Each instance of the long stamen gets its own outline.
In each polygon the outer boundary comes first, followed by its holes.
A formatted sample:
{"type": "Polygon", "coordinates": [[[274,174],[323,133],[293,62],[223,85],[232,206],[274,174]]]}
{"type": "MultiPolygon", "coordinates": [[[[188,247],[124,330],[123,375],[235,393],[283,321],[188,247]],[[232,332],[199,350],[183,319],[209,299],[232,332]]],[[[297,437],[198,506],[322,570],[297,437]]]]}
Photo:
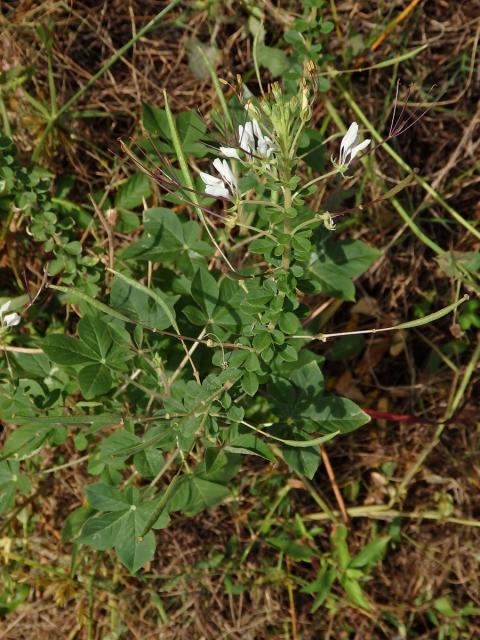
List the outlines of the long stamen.
{"type": "Polygon", "coordinates": [[[400,85],[400,81],[398,80],[397,79],[396,92],[394,102],[393,112],[389,131],[389,136],[393,135],[392,134],[395,118],[398,102],[399,89],[400,85]]]}

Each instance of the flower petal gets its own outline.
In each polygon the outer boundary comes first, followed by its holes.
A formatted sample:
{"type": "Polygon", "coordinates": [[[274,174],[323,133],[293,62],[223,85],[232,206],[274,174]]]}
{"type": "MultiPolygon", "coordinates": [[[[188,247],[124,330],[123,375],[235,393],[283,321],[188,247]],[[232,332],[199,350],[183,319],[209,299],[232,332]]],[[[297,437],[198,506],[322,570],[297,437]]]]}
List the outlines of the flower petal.
{"type": "Polygon", "coordinates": [[[366,148],[369,145],[371,141],[370,139],[366,139],[360,143],[352,148],[350,154],[351,152],[350,161],[348,162],[351,162],[359,152],[366,148]]]}
{"type": "Polygon", "coordinates": [[[237,181],[234,175],[231,170],[228,162],[219,158],[214,160],[213,164],[221,176],[223,180],[227,183],[233,191],[237,189],[237,181]]]}
{"type": "Polygon", "coordinates": [[[235,159],[240,160],[239,154],[237,149],[228,147],[220,147],[219,149],[222,154],[227,157],[235,159]]]}
{"type": "Polygon", "coordinates": [[[10,307],[12,301],[10,300],[8,300],[0,306],[0,316],[2,316],[10,307]]]}
{"type": "Polygon", "coordinates": [[[256,135],[259,140],[262,138],[263,138],[263,134],[261,130],[257,120],[255,119],[253,119],[252,124],[253,133],[256,135]]]}
{"type": "Polygon", "coordinates": [[[255,139],[254,141],[252,122],[246,122],[245,126],[239,125],[239,145],[242,150],[249,154],[254,153],[255,149],[255,139]]]}
{"type": "Polygon", "coordinates": [[[353,146],[357,138],[359,128],[357,123],[353,122],[350,126],[347,132],[343,138],[341,142],[340,149],[340,164],[345,164],[349,149],[353,146]]]}
{"type": "Polygon", "coordinates": [[[21,316],[14,312],[13,313],[7,314],[3,319],[3,323],[6,327],[10,327],[15,326],[19,324],[21,320],[21,316]]]}
{"type": "Polygon", "coordinates": [[[274,144],[266,135],[258,140],[258,150],[259,154],[263,156],[269,158],[272,153],[274,149],[274,144]]]}
{"type": "Polygon", "coordinates": [[[230,193],[224,184],[220,181],[220,185],[207,185],[205,189],[205,193],[214,197],[219,197],[229,199],[231,199],[230,193]]]}
{"type": "Polygon", "coordinates": [[[223,181],[219,178],[211,175],[207,173],[200,171],[200,176],[203,182],[207,185],[214,186],[219,185],[217,186],[221,186],[223,185],[223,181]]]}

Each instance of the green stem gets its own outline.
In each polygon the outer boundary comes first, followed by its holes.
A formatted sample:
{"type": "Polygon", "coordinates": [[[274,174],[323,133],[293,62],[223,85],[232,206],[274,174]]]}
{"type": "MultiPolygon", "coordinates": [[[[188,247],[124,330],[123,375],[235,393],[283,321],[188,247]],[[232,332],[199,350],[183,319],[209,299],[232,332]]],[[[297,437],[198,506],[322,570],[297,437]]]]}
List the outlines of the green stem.
{"type": "Polygon", "coordinates": [[[9,232],[10,226],[12,222],[15,212],[15,211],[12,206],[8,213],[7,218],[4,222],[0,233],[0,244],[4,244],[3,243],[6,237],[9,232]]]}
{"type": "Polygon", "coordinates": [[[467,387],[476,368],[480,359],[480,334],[478,337],[478,343],[466,368],[458,390],[448,411],[447,415],[447,419],[451,418],[454,414],[461,402],[467,387]]]}
{"type": "Polygon", "coordinates": [[[202,209],[199,205],[197,196],[186,158],[185,157],[179,137],[174,118],[170,108],[166,91],[164,91],[165,110],[172,140],[184,181],[190,192],[190,198],[199,218],[209,237],[219,254],[225,261],[232,272],[237,272],[218,244],[211,231],[204,216],[202,209]]]}
{"type": "Polygon", "coordinates": [[[418,239],[431,249],[438,255],[442,255],[446,252],[442,248],[427,236],[418,226],[413,219],[407,212],[401,204],[396,198],[392,197],[391,202],[399,214],[406,224],[418,239]]]}
{"type": "Polygon", "coordinates": [[[2,118],[3,124],[3,128],[4,132],[7,137],[11,137],[11,129],[10,124],[8,119],[8,115],[5,104],[3,98],[3,97],[0,93],[0,114],[2,118]]]}
{"type": "Polygon", "coordinates": [[[47,34],[48,42],[46,46],[47,54],[47,63],[48,81],[50,97],[50,117],[55,120],[58,108],[55,80],[53,72],[52,55],[53,37],[53,33],[47,34]]]}
{"type": "Polygon", "coordinates": [[[210,74],[214,88],[220,103],[225,119],[229,126],[232,131],[234,130],[234,126],[229,109],[216,72],[210,60],[200,45],[198,45],[197,48],[198,52],[201,56],[210,74]]]}
{"type": "MultiPolygon", "coordinates": [[[[287,273],[290,266],[290,247],[291,241],[289,238],[289,242],[282,257],[282,267],[287,273]]],[[[292,193],[290,187],[284,187],[283,191],[284,195],[284,208],[286,212],[291,206],[292,204],[292,193]]],[[[287,216],[285,219],[283,229],[284,234],[291,236],[292,231],[290,218],[287,216]]],[[[288,184],[289,179],[287,175],[287,179],[284,181],[288,184]]]]}
{"type": "Polygon", "coordinates": [[[335,511],[331,510],[329,506],[316,490],[310,481],[300,473],[296,472],[296,475],[300,478],[302,482],[305,486],[314,500],[322,510],[325,518],[330,520],[336,524],[339,520],[339,515],[335,511]]]}
{"type": "Polygon", "coordinates": [[[296,226],[292,231],[292,236],[294,236],[297,232],[306,227],[309,226],[313,225],[318,224],[323,220],[324,220],[323,214],[317,214],[311,219],[303,222],[296,226]]]}
{"type": "MultiPolygon", "coordinates": [[[[392,520],[394,518],[405,518],[417,520],[429,520],[440,521],[443,523],[449,523],[480,528],[480,521],[457,517],[446,516],[440,512],[436,511],[414,512],[404,512],[400,510],[388,508],[388,505],[373,505],[371,506],[363,506],[347,508],[348,515],[352,518],[366,518],[392,520]]],[[[317,521],[331,520],[331,516],[324,512],[307,514],[302,517],[306,520],[317,521]]],[[[335,516],[340,517],[340,512],[334,511],[335,516]]]]}
{"type": "Polygon", "coordinates": [[[331,171],[318,177],[313,179],[304,185],[293,195],[293,199],[304,190],[316,183],[327,179],[332,176],[337,174],[340,171],[336,168],[331,171]]]}

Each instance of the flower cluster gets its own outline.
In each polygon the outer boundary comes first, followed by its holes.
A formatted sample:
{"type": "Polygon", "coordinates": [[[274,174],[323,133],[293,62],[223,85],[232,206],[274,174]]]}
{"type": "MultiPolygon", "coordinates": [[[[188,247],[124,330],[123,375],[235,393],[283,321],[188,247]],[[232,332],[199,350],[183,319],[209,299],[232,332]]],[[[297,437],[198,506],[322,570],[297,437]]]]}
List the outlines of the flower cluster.
{"type": "MultiPolygon", "coordinates": [[[[219,151],[224,157],[244,162],[250,162],[257,158],[263,160],[268,160],[272,155],[276,147],[273,141],[263,133],[256,119],[253,119],[238,127],[238,147],[219,146],[219,151]]],[[[216,158],[212,164],[217,171],[220,177],[200,171],[200,176],[205,185],[205,193],[212,196],[233,201],[239,197],[238,180],[228,161],[224,159],[216,158]]],[[[358,143],[359,124],[353,122],[341,141],[339,158],[338,162],[333,161],[337,169],[342,173],[346,170],[357,155],[372,142],[368,138],[358,143]]]]}
{"type": "MultiPolygon", "coordinates": [[[[225,157],[242,161],[239,151],[243,151],[247,156],[247,160],[251,160],[257,157],[264,158],[269,158],[276,147],[270,138],[262,133],[261,129],[256,119],[239,126],[238,130],[239,148],[222,146],[218,149],[225,157]]],[[[238,181],[227,160],[218,158],[213,163],[214,168],[218,171],[220,178],[204,172],[200,172],[200,176],[205,185],[205,193],[214,197],[218,197],[230,200],[234,200],[238,195],[238,181]]]]}
{"type": "MultiPolygon", "coordinates": [[[[256,119],[254,119],[241,126],[240,124],[238,132],[239,144],[240,149],[246,153],[251,158],[258,156],[269,159],[275,147],[271,139],[263,134],[256,119]]],[[[220,147],[220,152],[227,157],[240,160],[238,149],[229,147],[220,147]]]]}

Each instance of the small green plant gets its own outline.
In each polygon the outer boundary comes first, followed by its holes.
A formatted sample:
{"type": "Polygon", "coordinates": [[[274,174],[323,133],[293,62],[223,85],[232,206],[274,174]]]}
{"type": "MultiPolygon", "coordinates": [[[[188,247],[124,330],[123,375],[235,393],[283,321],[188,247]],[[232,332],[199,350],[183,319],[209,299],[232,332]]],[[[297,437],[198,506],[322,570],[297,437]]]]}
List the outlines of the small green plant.
{"type": "MultiPolygon", "coordinates": [[[[62,273],[63,284],[49,284],[49,291],[61,294],[60,301],[74,310],[65,335],[63,321],[52,325],[46,337],[36,341],[37,349],[8,352],[9,374],[3,377],[0,393],[0,416],[16,427],[7,437],[0,459],[2,465],[0,509],[10,509],[15,490],[28,493],[43,447],[55,448],[55,464],[67,466],[87,461],[87,472],[95,480],[86,487],[87,504],[67,517],[64,539],[102,551],[114,549],[127,568],[134,573],[154,557],[156,543],[155,530],[169,526],[177,512],[190,516],[222,502],[231,492],[245,456],[258,455],[270,464],[284,464],[302,477],[313,478],[321,461],[319,445],[365,425],[370,417],[352,401],[326,392],[322,370],[324,359],[309,347],[327,337],[303,324],[309,312],[305,297],[321,293],[344,300],[355,300],[354,282],[380,254],[360,240],[340,239],[334,232],[341,213],[333,214],[318,200],[328,180],[341,181],[370,140],[358,141],[359,126],[353,123],[339,144],[331,169],[317,176],[303,162],[304,135],[310,123],[316,92],[315,71],[308,64],[294,96],[275,84],[258,100],[242,88],[229,107],[220,93],[223,114],[212,117],[223,134],[220,143],[194,113],[173,116],[165,94],[165,109],[145,107],[143,119],[146,136],[140,140],[138,155],[123,146],[133,160],[161,189],[165,206],[147,207],[150,189],[140,173],[128,180],[113,203],[99,198],[104,211],[114,208],[125,232],[139,226],[133,209],[144,202],[142,235],[111,257],[103,286],[97,276],[93,287],[85,286],[84,268],[101,268],[102,261],[84,263],[81,244],[70,239],[71,224],[60,219],[47,185],[16,169],[27,181],[9,185],[8,197],[26,197],[31,219],[30,232],[56,257],[49,267],[50,276],[62,273]],[[65,459],[66,442],[82,455],[75,460],[65,459]],[[208,155],[210,165],[197,170],[195,162],[208,155]]],[[[339,551],[337,564],[325,566],[326,575],[339,566],[341,585],[361,607],[363,601],[356,573],[363,568],[358,557],[346,565],[339,551]]],[[[5,166],[15,164],[13,153],[7,153],[5,166]]],[[[8,323],[9,336],[15,335],[15,322],[8,323]]],[[[340,549],[339,533],[332,541],[340,549]]]]}
{"type": "Polygon", "coordinates": [[[312,612],[316,611],[330,596],[332,588],[337,580],[352,604],[366,610],[371,610],[372,606],[365,595],[361,585],[362,581],[367,581],[370,570],[381,560],[390,541],[390,536],[377,537],[371,542],[362,548],[355,556],[351,556],[347,541],[348,529],[343,525],[337,525],[331,535],[332,553],[323,557],[321,562],[321,566],[316,579],[311,583],[303,588],[303,592],[314,596],[312,607],[312,612]]]}

